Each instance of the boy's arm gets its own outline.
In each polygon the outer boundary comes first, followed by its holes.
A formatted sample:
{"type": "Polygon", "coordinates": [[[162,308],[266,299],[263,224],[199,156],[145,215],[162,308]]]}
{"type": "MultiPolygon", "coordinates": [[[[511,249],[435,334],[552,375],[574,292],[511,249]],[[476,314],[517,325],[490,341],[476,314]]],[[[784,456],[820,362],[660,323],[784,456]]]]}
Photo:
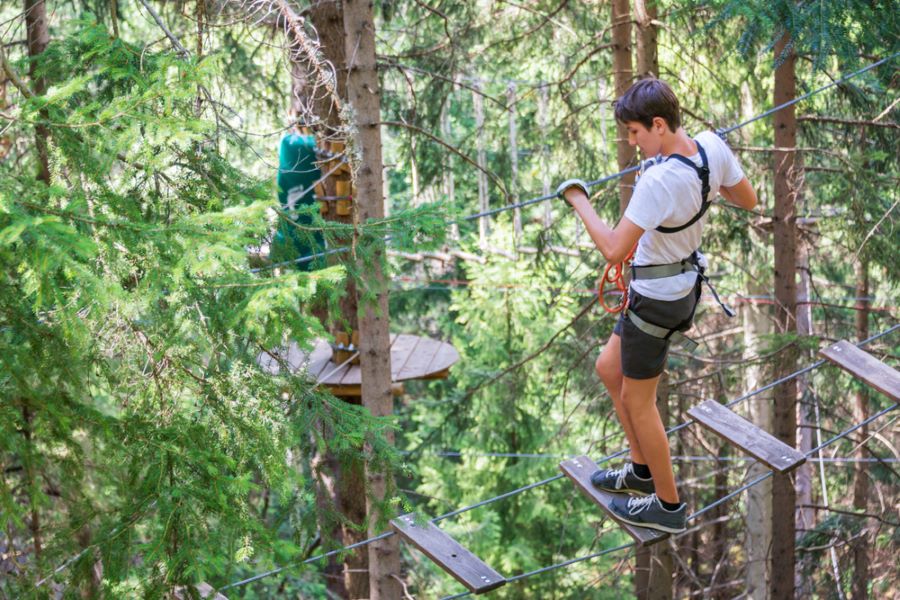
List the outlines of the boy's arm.
{"type": "Polygon", "coordinates": [[[746,176],[734,186],[721,186],[718,191],[725,199],[734,205],[747,210],[751,210],[757,205],[758,199],[755,191],[747,178],[746,176]]]}
{"type": "Polygon", "coordinates": [[[602,221],[590,203],[587,195],[577,187],[568,187],[563,194],[566,200],[576,211],[584,223],[586,229],[597,247],[609,263],[617,263],[623,261],[645,231],[624,216],[613,230],[602,221]]]}

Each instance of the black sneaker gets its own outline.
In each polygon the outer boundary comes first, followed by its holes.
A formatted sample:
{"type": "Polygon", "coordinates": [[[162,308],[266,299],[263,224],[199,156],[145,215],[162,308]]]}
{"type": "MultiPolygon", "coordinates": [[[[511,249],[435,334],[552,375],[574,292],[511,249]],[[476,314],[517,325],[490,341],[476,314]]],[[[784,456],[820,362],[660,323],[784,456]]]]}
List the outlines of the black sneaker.
{"type": "Polygon", "coordinates": [[[592,474],[591,481],[594,486],[605,491],[615,493],[629,493],[643,496],[654,493],[655,487],[652,478],[642,479],[634,474],[632,462],[628,462],[620,469],[601,469],[592,474]]]}
{"type": "Polygon", "coordinates": [[[610,504],[610,509],[618,519],[631,525],[648,528],[670,533],[680,533],[686,530],[687,505],[683,502],[678,509],[671,511],[664,508],[655,493],[645,497],[637,498],[614,498],[610,504]]]}

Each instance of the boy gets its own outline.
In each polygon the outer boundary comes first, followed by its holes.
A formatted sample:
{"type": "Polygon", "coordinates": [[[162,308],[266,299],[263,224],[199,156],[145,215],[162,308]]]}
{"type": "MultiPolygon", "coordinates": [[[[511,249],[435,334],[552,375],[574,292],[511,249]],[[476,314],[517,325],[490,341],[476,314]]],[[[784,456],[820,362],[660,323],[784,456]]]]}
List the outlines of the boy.
{"type": "Polygon", "coordinates": [[[652,167],[638,179],[631,201],[615,230],[603,223],[589,202],[585,183],[573,179],[562,184],[557,192],[575,209],[602,255],[611,263],[621,262],[637,242],[627,309],[621,313],[613,333],[596,362],[596,371],[608,390],[630,446],[631,462],[620,469],[601,469],[591,477],[594,485],[609,492],[638,494],[644,497],[616,498],[610,507],[623,522],[677,534],[685,529],[687,506],[679,501],[669,451],[668,440],[656,406],[656,388],[665,363],[670,341],[688,341],[681,333],[690,329],[700,292],[706,260],[699,251],[704,214],[718,192],[734,205],[751,210],[757,203],[756,194],[730,150],[714,132],[703,132],[693,141],[681,127],[679,102],[669,86],[656,78],[637,81],[615,104],[615,118],[626,126],[630,145],[637,145],[652,167]]]}

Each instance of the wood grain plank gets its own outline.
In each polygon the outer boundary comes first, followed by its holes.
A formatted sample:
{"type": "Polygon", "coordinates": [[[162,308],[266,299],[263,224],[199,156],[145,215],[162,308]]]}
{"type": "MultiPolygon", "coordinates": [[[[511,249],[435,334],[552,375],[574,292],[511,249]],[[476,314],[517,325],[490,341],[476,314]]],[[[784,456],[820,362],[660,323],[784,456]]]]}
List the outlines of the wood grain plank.
{"type": "Polygon", "coordinates": [[[328,343],[323,340],[316,340],[313,350],[309,353],[303,352],[295,342],[291,342],[286,348],[280,348],[274,352],[263,351],[258,355],[257,362],[262,369],[272,374],[279,374],[281,366],[279,360],[283,360],[292,374],[304,368],[311,377],[317,377],[322,367],[331,357],[332,352],[328,343]]]}
{"type": "Polygon", "coordinates": [[[449,367],[457,362],[460,358],[459,354],[453,346],[446,342],[435,340],[438,345],[431,361],[426,367],[422,377],[426,378],[441,378],[446,377],[446,375],[434,377],[435,374],[449,372],[449,367]]]}
{"type": "MultiPolygon", "coordinates": [[[[392,378],[394,382],[411,379],[443,378],[448,375],[448,369],[460,359],[459,354],[453,346],[447,343],[425,337],[407,334],[390,334],[391,348],[392,378]]],[[[347,365],[336,371],[339,362],[335,363],[331,345],[325,340],[319,339],[310,353],[304,352],[293,342],[282,350],[282,357],[293,373],[304,369],[321,383],[326,385],[355,386],[361,385],[361,373],[358,366],[347,365]]],[[[262,351],[257,358],[258,365],[265,371],[274,374],[279,373],[279,363],[274,355],[262,351]]]]}
{"type": "Polygon", "coordinates": [[[498,588],[506,583],[506,579],[430,521],[420,525],[416,523],[416,513],[410,513],[391,520],[391,525],[402,537],[415,546],[472,592],[479,594],[498,588]]]}
{"type": "MultiPolygon", "coordinates": [[[[358,365],[348,365],[321,382],[324,384],[344,388],[358,388],[361,384],[361,371],[358,365]]],[[[323,377],[328,374],[337,367],[337,364],[330,360],[319,370],[319,375],[323,377]]],[[[391,334],[391,341],[392,347],[398,336],[397,334],[391,334]]],[[[326,343],[326,346],[330,352],[330,346],[326,343]]],[[[359,395],[347,393],[346,395],[359,395]]]]}
{"type": "Polygon", "coordinates": [[[400,380],[420,378],[428,373],[428,367],[432,362],[436,353],[439,350],[441,342],[428,338],[422,337],[416,347],[415,351],[411,353],[403,368],[398,371],[394,380],[400,380]]]}
{"type": "Polygon", "coordinates": [[[324,370],[331,361],[333,352],[329,343],[324,340],[317,340],[316,345],[311,353],[306,358],[306,368],[308,373],[313,377],[317,379],[322,374],[324,370]]]}
{"type": "Polygon", "coordinates": [[[842,340],[820,350],[819,354],[833,363],[895,400],[900,399],[900,373],[847,341],[842,340]]]}
{"type": "Polygon", "coordinates": [[[611,510],[609,506],[613,499],[621,496],[598,489],[590,481],[591,475],[598,470],[598,466],[588,457],[583,455],[559,463],[559,467],[575,484],[578,488],[597,504],[613,519],[618,523],[634,538],[638,545],[645,546],[653,544],[663,540],[668,537],[668,533],[648,528],[638,527],[622,522],[611,510]]]}
{"type": "Polygon", "coordinates": [[[361,384],[361,370],[359,365],[348,364],[337,371],[334,376],[328,378],[328,383],[334,384],[335,383],[342,385],[354,385],[361,384]],[[340,378],[336,381],[334,380],[340,378]]]}
{"type": "Polygon", "coordinates": [[[268,351],[262,351],[257,356],[257,363],[262,370],[270,374],[277,374],[280,370],[278,361],[272,353],[268,351]]]}
{"type": "Polygon", "coordinates": [[[707,400],[689,409],[688,414],[703,426],[744,451],[771,468],[781,473],[786,473],[806,462],[806,457],[800,452],[784,443],[714,400],[707,400]]]}
{"type": "Polygon", "coordinates": [[[411,356],[422,338],[418,336],[406,334],[399,334],[391,348],[391,363],[392,381],[399,381],[397,376],[411,356]]]}

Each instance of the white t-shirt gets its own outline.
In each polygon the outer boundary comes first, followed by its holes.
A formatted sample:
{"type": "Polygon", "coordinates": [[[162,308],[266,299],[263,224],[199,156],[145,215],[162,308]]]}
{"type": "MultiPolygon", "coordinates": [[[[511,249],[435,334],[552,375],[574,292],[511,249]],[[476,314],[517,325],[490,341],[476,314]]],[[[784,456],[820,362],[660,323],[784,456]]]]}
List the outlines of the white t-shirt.
{"type": "MultiPolygon", "coordinates": [[[[691,220],[701,208],[701,183],[697,172],[679,160],[659,157],[644,162],[645,171],[639,178],[624,216],[645,230],[639,240],[633,264],[639,266],[675,263],[689,256],[700,247],[702,227],[710,212],[689,227],[676,233],[662,233],[655,230],[657,226],[677,227],[691,220]]],[[[710,199],[715,198],[721,186],[733,187],[743,179],[744,173],[730,149],[714,132],[704,131],[695,138],[706,152],[709,169],[710,199]]],[[[698,277],[694,271],[664,278],[632,281],[631,285],[638,293],[649,298],[668,301],[680,299],[692,291],[698,277]]],[[[702,163],[699,153],[686,157],[701,167],[702,163]]],[[[701,263],[705,266],[707,261],[701,256],[701,263]]]]}

